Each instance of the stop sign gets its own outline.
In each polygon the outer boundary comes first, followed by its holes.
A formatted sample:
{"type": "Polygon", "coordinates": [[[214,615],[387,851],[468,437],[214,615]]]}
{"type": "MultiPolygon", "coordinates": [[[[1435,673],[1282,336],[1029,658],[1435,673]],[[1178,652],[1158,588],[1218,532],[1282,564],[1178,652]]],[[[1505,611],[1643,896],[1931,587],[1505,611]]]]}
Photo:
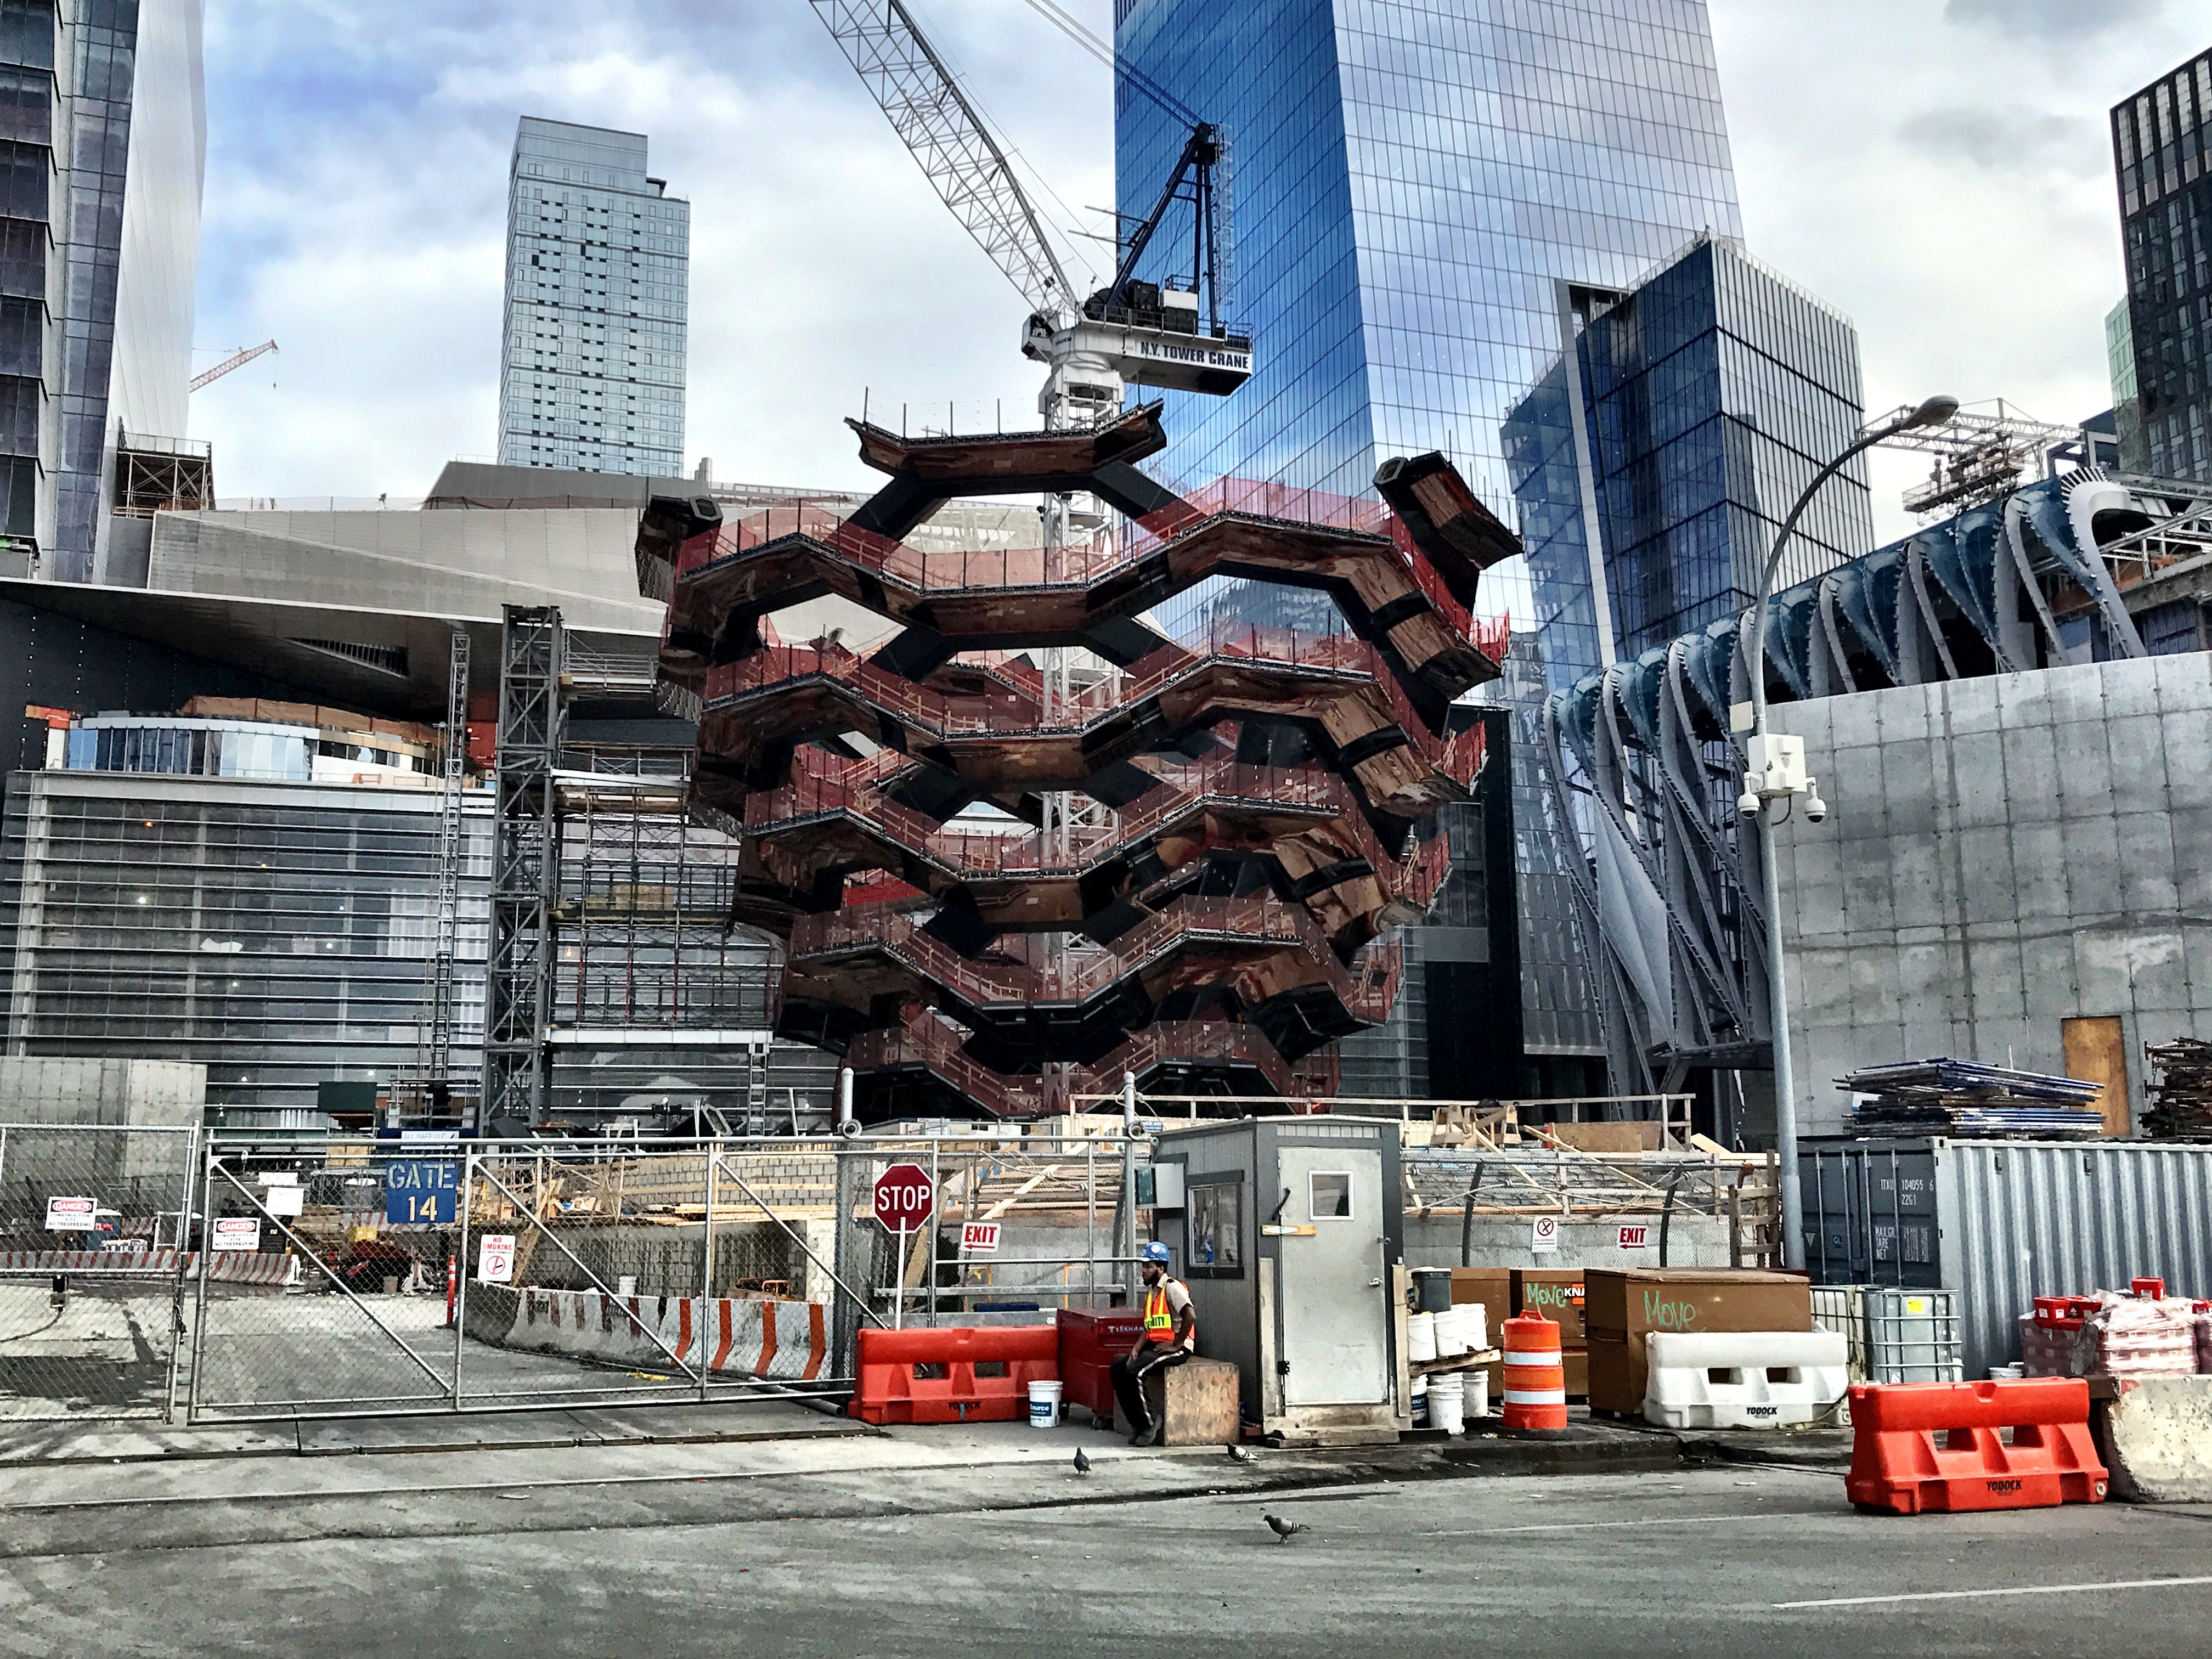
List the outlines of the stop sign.
{"type": "Polygon", "coordinates": [[[880,1224],[895,1234],[917,1231],[931,1215],[933,1206],[933,1188],[927,1172],[916,1164],[904,1162],[892,1164],[878,1177],[873,1188],[874,1215],[880,1224]]]}

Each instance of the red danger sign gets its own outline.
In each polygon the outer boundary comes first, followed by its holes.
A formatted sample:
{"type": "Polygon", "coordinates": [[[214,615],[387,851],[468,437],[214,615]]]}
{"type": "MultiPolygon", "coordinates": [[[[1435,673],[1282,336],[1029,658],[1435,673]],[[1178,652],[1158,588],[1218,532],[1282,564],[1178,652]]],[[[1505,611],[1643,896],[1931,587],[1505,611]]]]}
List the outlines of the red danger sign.
{"type": "Polygon", "coordinates": [[[929,1218],[933,1209],[933,1189],[927,1170],[911,1162],[890,1164],[877,1180],[872,1192],[875,1218],[894,1234],[917,1231],[929,1218]]]}

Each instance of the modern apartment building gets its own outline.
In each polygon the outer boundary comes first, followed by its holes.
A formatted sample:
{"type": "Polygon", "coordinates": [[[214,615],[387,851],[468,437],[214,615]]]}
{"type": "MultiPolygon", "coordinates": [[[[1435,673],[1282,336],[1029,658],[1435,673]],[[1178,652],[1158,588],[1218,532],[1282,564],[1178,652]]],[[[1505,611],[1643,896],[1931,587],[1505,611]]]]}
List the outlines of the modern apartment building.
{"type": "Polygon", "coordinates": [[[9,0],[0,9],[0,73],[8,88],[0,129],[0,573],[77,581],[125,578],[144,536],[137,503],[151,489],[167,504],[204,505],[210,473],[207,450],[185,440],[206,130],[201,55],[203,0],[9,0]]]}
{"type": "Polygon", "coordinates": [[[2112,107],[2111,125],[2121,210],[2134,388],[2139,401],[2140,437],[2131,453],[2123,428],[2123,455],[2156,477],[2212,481],[2212,50],[2208,50],[2112,107]]]}
{"type": "MultiPolygon", "coordinates": [[[[1379,459],[1441,449],[1495,507],[1512,495],[1499,434],[1505,415],[1562,349],[1561,282],[1622,289],[1699,231],[1741,235],[1708,18],[1699,0],[1120,0],[1115,38],[1119,58],[1228,135],[1231,181],[1231,311],[1255,343],[1252,380],[1227,399],[1167,393],[1170,447],[1155,465],[1188,486],[1243,477],[1325,497],[1366,497],[1379,459]]],[[[1186,137],[1176,120],[1122,79],[1116,100],[1117,207],[1125,215],[1147,211],[1186,137]]],[[[1227,602],[1238,619],[1311,626],[1311,617],[1254,613],[1262,597],[1215,585],[1189,595],[1162,620],[1188,633],[1227,602]]],[[[1527,616],[1529,590],[1517,566],[1491,573],[1486,609],[1527,616]]]]}
{"type": "Polygon", "coordinates": [[[671,477],[683,472],[690,204],[666,194],[666,181],[647,176],[647,137],[525,116],[520,122],[511,169],[498,459],[504,465],[671,477]]]}

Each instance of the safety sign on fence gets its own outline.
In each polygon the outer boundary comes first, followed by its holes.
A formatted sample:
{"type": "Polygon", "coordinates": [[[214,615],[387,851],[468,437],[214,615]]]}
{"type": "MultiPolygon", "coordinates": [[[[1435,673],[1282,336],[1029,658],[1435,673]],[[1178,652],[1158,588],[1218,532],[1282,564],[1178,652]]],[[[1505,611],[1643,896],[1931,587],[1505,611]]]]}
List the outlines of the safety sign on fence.
{"type": "Polygon", "coordinates": [[[96,1205],[94,1198],[81,1196],[49,1196],[45,1229],[52,1231],[90,1231],[96,1226],[96,1205]]]}
{"type": "Polygon", "coordinates": [[[211,1249],[216,1252],[235,1251],[245,1252],[258,1252],[260,1247],[260,1221],[256,1218],[247,1217],[219,1218],[212,1223],[211,1249]]]}
{"type": "Polygon", "coordinates": [[[1534,1254],[1557,1253],[1559,1247],[1559,1218],[1552,1216],[1540,1216],[1533,1218],[1530,1250],[1534,1254]]]}
{"type": "Polygon", "coordinates": [[[512,1235],[484,1234],[480,1237],[476,1276],[481,1281],[491,1283],[507,1283],[512,1281],[515,1265],[515,1237],[512,1235]]]}
{"type": "Polygon", "coordinates": [[[996,1253],[1000,1245],[1000,1224],[994,1222],[963,1222],[961,1248],[963,1253],[971,1254],[996,1253]]]}
{"type": "Polygon", "coordinates": [[[1618,1248],[1622,1250],[1643,1249],[1648,1247],[1648,1226],[1642,1224],[1623,1224],[1619,1229],[1618,1248]]]}
{"type": "Polygon", "coordinates": [[[393,1161],[387,1166],[386,1179],[386,1218],[387,1224],[450,1224],[454,1221],[459,1186],[458,1164],[447,1160],[408,1159],[393,1161]]]}

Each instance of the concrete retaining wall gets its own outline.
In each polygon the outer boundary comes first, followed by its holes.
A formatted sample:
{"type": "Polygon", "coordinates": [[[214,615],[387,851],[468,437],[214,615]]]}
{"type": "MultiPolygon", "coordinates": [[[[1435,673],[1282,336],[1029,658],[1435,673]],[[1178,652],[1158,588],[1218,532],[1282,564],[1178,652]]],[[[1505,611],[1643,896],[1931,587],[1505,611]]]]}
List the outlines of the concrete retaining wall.
{"type": "MultiPolygon", "coordinates": [[[[1636,1223],[1649,1225],[1647,1248],[1624,1251],[1619,1248],[1620,1220],[1567,1219],[1560,1222],[1558,1252],[1540,1256],[1530,1249],[1533,1217],[1477,1214],[1473,1220],[1471,1248],[1464,1265],[1461,1255],[1462,1217],[1455,1215],[1419,1216],[1408,1212],[1404,1220],[1405,1249],[1408,1267],[1656,1267],[1660,1266],[1660,1224],[1656,1217],[1637,1217],[1636,1223]]],[[[1676,1214],[1669,1228],[1665,1266],[1673,1267],[1726,1267],[1730,1264],[1726,1218],[1676,1214]]]]}

